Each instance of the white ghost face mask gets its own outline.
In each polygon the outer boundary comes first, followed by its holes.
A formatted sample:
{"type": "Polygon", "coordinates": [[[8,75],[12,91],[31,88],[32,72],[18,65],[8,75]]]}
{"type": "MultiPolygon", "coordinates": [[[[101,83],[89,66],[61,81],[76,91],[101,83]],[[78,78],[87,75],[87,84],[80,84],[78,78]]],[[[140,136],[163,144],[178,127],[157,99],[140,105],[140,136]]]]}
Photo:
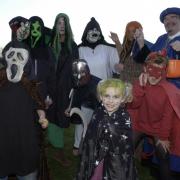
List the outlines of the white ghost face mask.
{"type": "Polygon", "coordinates": [[[26,49],[20,48],[13,48],[11,47],[5,54],[5,59],[7,63],[7,66],[6,71],[8,80],[14,83],[16,83],[20,81],[22,77],[24,70],[24,66],[25,66],[27,62],[29,57],[29,53],[26,49]]]}
{"type": "Polygon", "coordinates": [[[87,36],[86,38],[89,43],[96,43],[101,37],[100,36],[100,32],[95,28],[93,29],[88,31],[87,36]]]}

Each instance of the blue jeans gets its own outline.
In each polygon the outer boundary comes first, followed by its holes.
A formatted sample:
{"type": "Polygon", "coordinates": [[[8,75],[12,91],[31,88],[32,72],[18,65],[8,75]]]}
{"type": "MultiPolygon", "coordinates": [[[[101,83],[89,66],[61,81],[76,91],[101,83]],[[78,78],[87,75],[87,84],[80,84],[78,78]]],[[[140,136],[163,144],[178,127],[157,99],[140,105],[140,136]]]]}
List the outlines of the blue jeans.
{"type": "MultiPolygon", "coordinates": [[[[18,180],[37,180],[37,171],[35,171],[31,173],[24,176],[17,176],[18,180]]],[[[8,176],[5,177],[1,178],[0,179],[1,180],[8,180],[8,176]]]]}

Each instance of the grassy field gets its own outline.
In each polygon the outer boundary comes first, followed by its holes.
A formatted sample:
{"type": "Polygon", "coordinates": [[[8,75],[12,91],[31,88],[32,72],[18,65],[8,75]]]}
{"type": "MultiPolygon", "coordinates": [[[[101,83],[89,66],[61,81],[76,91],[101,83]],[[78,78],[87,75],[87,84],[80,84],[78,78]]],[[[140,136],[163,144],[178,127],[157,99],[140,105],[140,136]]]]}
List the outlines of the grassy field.
{"type": "MultiPolygon", "coordinates": [[[[49,166],[51,174],[52,180],[73,180],[73,178],[75,175],[78,161],[78,157],[74,157],[72,153],[73,140],[74,136],[74,129],[72,124],[72,127],[71,127],[66,130],[65,131],[65,153],[68,158],[72,161],[72,165],[70,167],[66,168],[62,166],[56,161],[53,158],[53,154],[58,150],[50,146],[48,146],[48,158],[49,166]]],[[[139,176],[139,180],[155,180],[154,178],[150,176],[149,169],[140,165],[139,161],[137,161],[137,167],[139,176]]]]}

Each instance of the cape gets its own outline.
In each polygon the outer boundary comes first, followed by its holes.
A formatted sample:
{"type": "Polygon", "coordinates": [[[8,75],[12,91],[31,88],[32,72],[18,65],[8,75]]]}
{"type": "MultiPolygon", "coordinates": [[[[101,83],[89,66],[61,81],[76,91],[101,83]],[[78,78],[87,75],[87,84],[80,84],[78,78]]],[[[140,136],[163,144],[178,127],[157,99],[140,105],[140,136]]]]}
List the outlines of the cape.
{"type": "Polygon", "coordinates": [[[133,155],[134,153],[133,149],[132,136],[131,123],[130,118],[128,112],[124,108],[120,108],[110,116],[109,116],[103,106],[100,106],[94,113],[87,130],[85,138],[82,147],[82,152],[80,161],[79,170],[76,177],[76,180],[90,180],[96,173],[96,169],[99,173],[99,171],[102,167],[103,162],[103,167],[101,177],[98,172],[99,179],[124,180],[135,180],[137,179],[135,166],[134,165],[133,155]]]}
{"type": "Polygon", "coordinates": [[[180,90],[173,85],[174,84],[168,83],[160,83],[162,87],[163,87],[169,98],[171,104],[174,110],[176,115],[173,121],[173,124],[171,134],[172,132],[171,137],[172,142],[171,145],[171,153],[176,155],[180,156],[180,90]]]}

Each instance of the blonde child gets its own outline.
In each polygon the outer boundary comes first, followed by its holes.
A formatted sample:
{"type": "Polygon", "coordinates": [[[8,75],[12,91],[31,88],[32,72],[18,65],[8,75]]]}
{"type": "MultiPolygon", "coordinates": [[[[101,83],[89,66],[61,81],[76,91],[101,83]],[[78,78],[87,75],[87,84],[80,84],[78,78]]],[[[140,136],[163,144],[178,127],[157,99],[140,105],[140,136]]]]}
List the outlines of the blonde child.
{"type": "Polygon", "coordinates": [[[134,164],[133,155],[134,153],[133,148],[132,137],[131,120],[129,115],[125,108],[124,103],[132,100],[131,89],[131,85],[123,82],[117,79],[107,79],[99,82],[97,89],[98,97],[101,102],[101,106],[96,109],[94,113],[91,121],[88,127],[85,138],[83,144],[80,165],[78,173],[76,177],[77,180],[100,180],[104,179],[123,180],[133,180],[137,179],[137,176],[134,164]]]}

